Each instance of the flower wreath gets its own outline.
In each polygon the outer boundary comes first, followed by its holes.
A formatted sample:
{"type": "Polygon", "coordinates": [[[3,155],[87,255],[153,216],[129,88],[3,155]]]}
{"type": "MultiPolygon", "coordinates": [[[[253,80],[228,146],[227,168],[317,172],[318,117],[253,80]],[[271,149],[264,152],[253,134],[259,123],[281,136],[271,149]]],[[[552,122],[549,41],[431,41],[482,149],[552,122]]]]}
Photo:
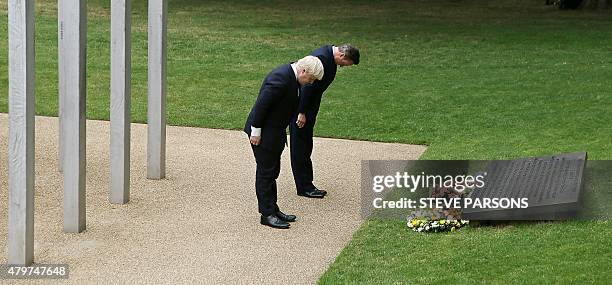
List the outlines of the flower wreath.
{"type": "MultiPolygon", "coordinates": [[[[454,231],[469,224],[468,220],[460,219],[461,213],[458,209],[416,209],[407,218],[407,226],[416,232],[435,232],[454,231]]],[[[444,198],[448,199],[453,198],[463,198],[463,193],[458,192],[451,188],[445,187],[441,187],[433,190],[430,196],[434,198],[444,198]]]]}

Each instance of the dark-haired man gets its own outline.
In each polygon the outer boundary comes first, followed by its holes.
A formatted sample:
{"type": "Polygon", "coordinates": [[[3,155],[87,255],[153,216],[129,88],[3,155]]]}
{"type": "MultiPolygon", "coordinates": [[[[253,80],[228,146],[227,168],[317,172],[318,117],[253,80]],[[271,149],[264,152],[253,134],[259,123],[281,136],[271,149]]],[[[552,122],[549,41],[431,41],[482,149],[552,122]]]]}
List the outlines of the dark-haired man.
{"type": "Polygon", "coordinates": [[[359,64],[360,56],[359,50],[355,47],[349,44],[345,44],[340,46],[324,45],[310,54],[320,59],[324,68],[324,74],[323,79],[302,87],[300,101],[298,108],[298,112],[290,124],[290,139],[291,161],[292,169],[298,195],[311,198],[323,198],[328,192],[318,189],[313,183],[313,167],[311,157],[313,146],[313,132],[323,93],[328,88],[335,78],[337,66],[348,66],[359,64]]]}

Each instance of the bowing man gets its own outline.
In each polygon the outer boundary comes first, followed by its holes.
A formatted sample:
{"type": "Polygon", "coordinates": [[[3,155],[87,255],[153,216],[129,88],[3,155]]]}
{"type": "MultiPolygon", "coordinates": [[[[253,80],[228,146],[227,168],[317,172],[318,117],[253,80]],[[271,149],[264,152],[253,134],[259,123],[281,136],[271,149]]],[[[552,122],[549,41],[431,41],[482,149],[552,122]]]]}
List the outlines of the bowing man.
{"type": "Polygon", "coordinates": [[[261,215],[259,223],[275,228],[281,228],[285,229],[290,227],[289,222],[293,222],[298,218],[294,215],[289,215],[282,212],[277,205],[277,185],[276,181],[280,172],[280,159],[287,141],[286,129],[290,121],[295,115],[299,104],[300,88],[317,80],[322,80],[324,73],[324,69],[320,59],[314,56],[307,56],[294,63],[281,65],[270,72],[264,80],[255,103],[251,110],[246,122],[244,130],[248,137],[257,163],[255,188],[258,204],[258,210],[261,215]]]}
{"type": "Polygon", "coordinates": [[[298,111],[295,118],[291,120],[290,129],[291,139],[290,143],[291,155],[291,164],[298,195],[310,198],[322,198],[328,193],[324,190],[318,189],[313,183],[313,167],[311,156],[313,149],[313,132],[322,97],[324,93],[334,80],[338,66],[343,67],[359,64],[360,56],[359,50],[355,47],[349,44],[345,44],[340,46],[324,45],[310,54],[319,58],[324,66],[324,77],[310,85],[304,86],[298,107],[298,111]]]}

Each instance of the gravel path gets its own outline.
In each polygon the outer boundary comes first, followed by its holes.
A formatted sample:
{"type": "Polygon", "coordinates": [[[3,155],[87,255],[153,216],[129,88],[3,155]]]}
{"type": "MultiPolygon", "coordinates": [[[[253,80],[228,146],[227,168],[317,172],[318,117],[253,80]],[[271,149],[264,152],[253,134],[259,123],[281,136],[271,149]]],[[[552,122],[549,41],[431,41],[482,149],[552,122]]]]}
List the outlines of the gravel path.
{"type": "MultiPolygon", "coordinates": [[[[360,161],[364,159],[417,159],[425,150],[424,146],[315,138],[314,157],[316,184],[330,193],[323,201],[296,196],[291,174],[288,147],[283,154],[281,176],[278,181],[280,207],[284,212],[298,215],[299,219],[289,230],[277,230],[259,225],[254,186],[255,162],[245,134],[237,131],[181,127],[167,127],[167,180],[146,180],[146,125],[132,124],[131,199],[127,205],[113,205],[108,202],[109,176],[109,121],[87,121],[87,230],[79,234],[62,233],[62,178],[57,169],[57,118],[36,117],[35,263],[68,263],[72,272],[68,283],[75,284],[185,284],[233,284],[240,283],[283,284],[314,284],[351,238],[362,222],[359,213],[360,161]]],[[[0,113],[0,262],[6,263],[7,250],[8,190],[7,150],[8,116],[0,113]]]]}

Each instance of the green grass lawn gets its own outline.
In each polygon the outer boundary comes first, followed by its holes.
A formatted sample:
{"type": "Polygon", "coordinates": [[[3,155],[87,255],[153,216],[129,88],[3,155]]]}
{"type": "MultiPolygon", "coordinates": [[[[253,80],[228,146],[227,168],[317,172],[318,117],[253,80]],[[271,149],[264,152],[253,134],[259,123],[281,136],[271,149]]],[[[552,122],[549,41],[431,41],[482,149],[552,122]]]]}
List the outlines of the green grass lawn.
{"type": "MultiPolygon", "coordinates": [[[[169,5],[168,64],[168,124],[233,129],[241,129],[265,74],[277,65],[298,59],[322,44],[350,42],[361,48],[362,58],[360,66],[340,69],[335,82],[325,95],[317,122],[316,135],[321,136],[430,145],[423,159],[502,159],[586,150],[591,159],[612,159],[612,12],[559,11],[544,5],[544,0],[450,1],[227,1],[171,0],[169,5]]],[[[606,283],[612,274],[612,228],[609,222],[526,223],[503,227],[471,227],[452,234],[414,234],[400,222],[372,220],[366,222],[321,279],[320,283],[428,283],[448,281],[454,283],[606,283]]],[[[87,118],[109,119],[109,13],[110,1],[89,1],[87,88],[87,118]]],[[[36,18],[36,89],[37,115],[57,116],[57,34],[56,1],[38,0],[36,18]]],[[[146,1],[136,0],[133,13],[132,115],[135,122],[146,122],[146,1]]],[[[7,112],[7,1],[1,1],[0,9],[0,112],[7,112]]]]}
{"type": "Polygon", "coordinates": [[[468,227],[452,233],[426,234],[419,234],[408,231],[404,223],[372,220],[366,222],[348,245],[320,280],[321,284],[349,284],[360,283],[383,284],[539,284],[590,284],[594,283],[607,284],[610,276],[610,225],[606,222],[527,223],[493,227],[468,227]]]}

